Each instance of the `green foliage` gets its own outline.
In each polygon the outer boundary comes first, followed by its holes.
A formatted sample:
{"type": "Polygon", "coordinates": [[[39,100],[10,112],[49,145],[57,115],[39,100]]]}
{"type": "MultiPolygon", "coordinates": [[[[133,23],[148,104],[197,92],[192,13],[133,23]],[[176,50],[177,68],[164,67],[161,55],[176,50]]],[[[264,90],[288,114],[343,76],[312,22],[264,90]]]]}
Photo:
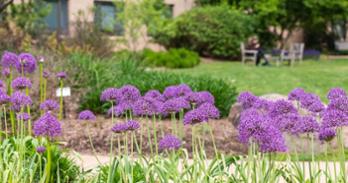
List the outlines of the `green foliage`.
{"type": "Polygon", "coordinates": [[[200,63],[200,59],[198,54],[192,51],[182,48],[178,49],[170,49],[166,52],[155,52],[151,50],[147,49],[143,51],[143,53],[144,63],[147,65],[160,67],[175,68],[188,68],[193,67],[199,64],[200,63]]]}
{"type": "Polygon", "coordinates": [[[222,79],[215,79],[209,76],[194,77],[186,75],[163,72],[147,71],[140,67],[138,62],[131,60],[124,60],[118,61],[115,59],[97,59],[92,56],[81,54],[73,54],[69,60],[68,60],[66,68],[72,68],[69,66],[73,66],[74,70],[68,71],[72,78],[72,86],[76,89],[83,91],[80,106],[81,109],[89,109],[98,113],[103,113],[107,110],[109,106],[103,105],[100,101],[100,95],[103,90],[108,87],[122,87],[123,85],[130,84],[136,86],[143,93],[144,93],[151,89],[156,89],[163,91],[167,86],[180,84],[181,83],[187,83],[194,91],[210,91],[215,96],[216,104],[223,116],[227,116],[229,112],[229,108],[235,100],[237,94],[234,86],[222,79]]]}
{"type": "Polygon", "coordinates": [[[248,16],[242,12],[224,5],[219,6],[207,6],[194,8],[190,11],[183,14],[171,21],[167,22],[163,29],[153,36],[156,41],[168,47],[183,47],[197,52],[201,55],[223,58],[231,57],[235,57],[239,55],[240,47],[240,43],[246,40],[252,34],[254,22],[250,16],[248,16]]]}
{"type": "MultiPolygon", "coordinates": [[[[42,175],[44,171],[45,167],[46,157],[46,153],[41,155],[36,152],[36,147],[41,144],[46,142],[40,142],[39,140],[29,136],[20,138],[13,137],[3,140],[0,145],[0,151],[3,153],[0,153],[0,182],[11,182],[15,183],[30,182],[39,182],[43,177],[42,175]]],[[[62,151],[56,146],[51,146],[52,156],[52,160],[53,164],[51,171],[51,175],[53,175],[53,182],[71,182],[76,181],[80,173],[80,168],[69,158],[64,155],[62,151]]]]}

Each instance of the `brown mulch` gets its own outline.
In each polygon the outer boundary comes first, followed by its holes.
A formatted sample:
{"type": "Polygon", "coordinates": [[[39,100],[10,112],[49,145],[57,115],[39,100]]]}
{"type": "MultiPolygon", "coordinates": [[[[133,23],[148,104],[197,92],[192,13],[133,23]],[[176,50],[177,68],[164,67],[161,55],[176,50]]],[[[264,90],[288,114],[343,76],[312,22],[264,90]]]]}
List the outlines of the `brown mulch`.
{"type": "MultiPolygon", "coordinates": [[[[61,140],[66,143],[66,147],[82,153],[87,153],[89,154],[93,152],[89,141],[89,133],[95,149],[98,154],[108,154],[110,147],[110,138],[113,131],[110,130],[112,126],[111,119],[106,119],[103,117],[99,116],[95,122],[88,122],[76,120],[65,120],[63,123],[63,135],[61,140]]],[[[224,119],[209,122],[209,126],[212,128],[214,135],[214,139],[218,150],[226,155],[227,154],[240,154],[246,152],[246,148],[238,142],[236,129],[232,125],[231,123],[224,119]]],[[[211,135],[210,136],[208,125],[201,124],[203,125],[196,125],[196,134],[199,134],[204,142],[205,150],[208,157],[212,157],[214,154],[214,150],[211,135]]],[[[152,122],[144,119],[137,119],[143,128],[143,151],[150,154],[150,150],[148,142],[147,129],[147,123],[151,126],[152,122]]],[[[164,134],[171,133],[171,120],[165,120],[156,123],[158,140],[162,137],[162,130],[164,134]]],[[[189,153],[191,150],[191,127],[184,127],[183,140],[183,146],[188,149],[189,153]]],[[[136,133],[138,143],[140,143],[140,138],[141,130],[139,129],[136,133]]],[[[116,123],[125,119],[115,119],[116,123]]],[[[129,139],[127,143],[131,143],[129,139]]],[[[116,148],[117,148],[117,143],[115,143],[116,148]]],[[[122,137],[121,139],[123,145],[122,137]]],[[[153,135],[152,138],[153,143],[153,135]]]]}

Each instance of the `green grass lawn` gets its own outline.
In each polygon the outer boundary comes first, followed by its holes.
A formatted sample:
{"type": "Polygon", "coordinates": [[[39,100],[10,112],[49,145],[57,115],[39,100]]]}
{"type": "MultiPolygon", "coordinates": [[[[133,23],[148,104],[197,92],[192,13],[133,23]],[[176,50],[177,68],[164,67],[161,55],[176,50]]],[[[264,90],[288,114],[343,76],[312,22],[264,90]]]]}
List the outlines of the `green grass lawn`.
{"type": "Polygon", "coordinates": [[[319,95],[324,99],[329,89],[333,87],[342,87],[348,90],[348,60],[337,60],[331,61],[322,60],[320,61],[304,61],[301,63],[296,63],[292,68],[285,65],[278,67],[273,64],[269,67],[255,66],[250,63],[243,66],[240,62],[227,62],[218,61],[214,62],[202,63],[197,67],[189,69],[179,69],[173,70],[173,72],[194,75],[208,75],[219,78],[223,78],[235,85],[239,92],[248,90],[257,95],[272,93],[287,94],[293,89],[297,87],[303,88],[307,91],[313,92],[319,95]]]}

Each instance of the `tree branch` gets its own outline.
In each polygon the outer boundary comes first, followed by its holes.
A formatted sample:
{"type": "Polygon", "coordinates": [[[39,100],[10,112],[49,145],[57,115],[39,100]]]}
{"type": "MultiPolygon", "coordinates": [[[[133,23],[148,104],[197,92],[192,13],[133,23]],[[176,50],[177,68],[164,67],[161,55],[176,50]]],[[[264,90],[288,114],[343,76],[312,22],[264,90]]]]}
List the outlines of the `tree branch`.
{"type": "Polygon", "coordinates": [[[13,3],[13,0],[0,0],[0,13],[2,13],[9,5],[13,3]]]}

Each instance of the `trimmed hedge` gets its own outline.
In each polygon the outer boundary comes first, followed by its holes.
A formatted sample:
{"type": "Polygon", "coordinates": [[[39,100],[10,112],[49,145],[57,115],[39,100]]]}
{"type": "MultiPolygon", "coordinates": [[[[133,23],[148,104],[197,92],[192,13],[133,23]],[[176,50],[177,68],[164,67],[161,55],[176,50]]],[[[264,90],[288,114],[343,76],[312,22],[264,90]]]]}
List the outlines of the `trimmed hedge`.
{"type": "Polygon", "coordinates": [[[199,55],[195,52],[182,48],[178,49],[170,49],[166,52],[155,52],[151,50],[147,49],[144,50],[142,55],[144,60],[143,61],[145,65],[160,67],[175,68],[188,68],[193,67],[199,64],[200,63],[200,59],[199,55]]]}
{"type": "Polygon", "coordinates": [[[227,116],[231,105],[235,102],[237,94],[236,87],[226,81],[221,79],[217,79],[207,76],[203,76],[195,77],[187,75],[177,74],[166,72],[145,71],[142,67],[140,67],[138,62],[130,60],[124,60],[120,61],[115,58],[107,60],[99,60],[91,56],[80,54],[74,54],[69,59],[68,63],[75,66],[78,69],[71,73],[74,83],[79,83],[73,87],[83,89],[84,93],[80,101],[80,110],[89,109],[97,113],[104,113],[110,107],[100,102],[100,94],[105,88],[112,87],[120,87],[124,85],[129,84],[136,86],[143,94],[150,89],[156,89],[162,92],[167,86],[180,84],[181,83],[187,83],[194,91],[201,91],[206,90],[211,92],[215,96],[216,105],[219,109],[223,117],[227,116]]]}

